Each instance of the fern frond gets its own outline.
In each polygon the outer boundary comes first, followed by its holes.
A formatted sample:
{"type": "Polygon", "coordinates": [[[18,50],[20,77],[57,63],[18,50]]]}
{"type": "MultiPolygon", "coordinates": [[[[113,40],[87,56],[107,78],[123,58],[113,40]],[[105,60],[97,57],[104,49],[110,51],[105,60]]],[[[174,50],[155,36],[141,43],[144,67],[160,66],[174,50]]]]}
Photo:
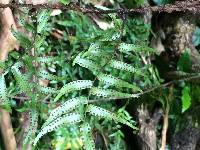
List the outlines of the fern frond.
{"type": "Polygon", "coordinates": [[[92,136],[92,130],[89,124],[87,123],[85,123],[81,125],[80,128],[81,138],[83,142],[84,149],[87,150],[95,150],[95,145],[94,140],[92,136]]]}
{"type": "Polygon", "coordinates": [[[80,55],[76,55],[78,56],[74,59],[73,64],[73,65],[76,64],[80,65],[82,67],[89,69],[91,71],[96,71],[100,70],[100,66],[94,62],[90,60],[83,58],[80,57],[80,55]]]}
{"type": "Polygon", "coordinates": [[[113,34],[111,33],[106,33],[104,36],[106,37],[99,40],[101,41],[114,41],[119,39],[120,37],[120,33],[114,32],[113,34]]]}
{"type": "Polygon", "coordinates": [[[51,80],[53,80],[60,81],[68,79],[65,77],[61,77],[51,74],[44,70],[42,70],[38,72],[38,76],[44,79],[51,80]]]}
{"type": "Polygon", "coordinates": [[[63,95],[70,92],[84,89],[89,88],[91,88],[93,84],[93,81],[89,80],[76,80],[78,81],[74,81],[67,84],[60,89],[59,94],[55,97],[54,102],[56,101],[63,95]]]}
{"type": "Polygon", "coordinates": [[[141,52],[154,52],[154,49],[151,48],[147,46],[131,44],[124,43],[120,43],[118,48],[120,52],[126,53],[131,52],[138,52],[136,53],[141,52]]]}
{"type": "Polygon", "coordinates": [[[15,38],[19,41],[21,46],[24,48],[30,48],[32,45],[32,41],[30,41],[28,37],[24,34],[21,32],[16,31],[12,30],[12,33],[15,38]]]}
{"type": "Polygon", "coordinates": [[[37,87],[38,91],[39,91],[44,94],[53,94],[58,93],[58,90],[54,88],[41,86],[42,85],[37,85],[37,87]]]}
{"type": "Polygon", "coordinates": [[[100,50],[100,46],[101,47],[99,43],[95,42],[97,43],[94,43],[90,44],[90,46],[88,50],[89,51],[93,51],[100,50]]]}
{"type": "Polygon", "coordinates": [[[53,57],[47,56],[49,57],[37,57],[36,60],[37,62],[42,63],[49,63],[58,61],[60,59],[57,57],[53,57]]]}
{"type": "Polygon", "coordinates": [[[41,10],[37,16],[37,24],[38,22],[37,27],[37,33],[41,33],[43,31],[46,26],[48,20],[50,16],[51,11],[50,11],[46,9],[47,10],[41,10]]]}
{"type": "Polygon", "coordinates": [[[9,100],[8,102],[7,90],[4,76],[2,73],[0,76],[0,104],[4,104],[2,105],[7,104],[8,104],[9,100]]]}
{"type": "Polygon", "coordinates": [[[137,98],[140,96],[137,94],[131,94],[119,92],[115,90],[107,89],[105,89],[93,87],[90,89],[90,93],[93,95],[99,96],[100,97],[104,97],[110,99],[117,99],[132,98],[137,98]]]}
{"type": "Polygon", "coordinates": [[[87,51],[81,56],[84,57],[94,57],[92,56],[99,57],[109,57],[108,54],[108,52],[101,50],[100,49],[100,44],[98,43],[92,43],[89,48],[88,51],[87,51]]]}
{"type": "Polygon", "coordinates": [[[35,146],[40,138],[47,133],[52,131],[56,129],[65,124],[73,124],[78,123],[82,121],[82,119],[81,115],[76,113],[71,113],[73,114],[69,114],[63,115],[63,116],[56,119],[54,121],[43,128],[42,129],[36,137],[33,143],[34,147],[35,146]]]}
{"type": "Polygon", "coordinates": [[[104,58],[109,58],[110,56],[108,52],[101,50],[92,50],[94,51],[88,51],[86,52],[81,56],[85,57],[87,57],[91,58],[96,57],[101,58],[99,57],[104,58]]]}
{"type": "Polygon", "coordinates": [[[46,121],[43,126],[45,126],[49,124],[50,122],[54,121],[54,120],[62,115],[67,113],[84,104],[88,103],[88,98],[82,96],[80,97],[73,98],[65,102],[65,103],[58,107],[53,110],[52,111],[49,116],[47,120],[46,121]]]}
{"type": "Polygon", "coordinates": [[[133,89],[135,91],[141,91],[140,88],[135,85],[131,84],[127,82],[117,78],[110,75],[107,75],[102,73],[97,76],[98,80],[108,85],[112,85],[118,87],[124,87],[133,89]]]}
{"type": "Polygon", "coordinates": [[[91,114],[91,115],[96,116],[100,118],[108,119],[109,120],[113,120],[117,122],[119,122],[128,126],[134,129],[137,129],[134,125],[130,124],[127,120],[120,117],[116,115],[116,114],[109,111],[100,107],[99,107],[91,104],[87,106],[87,110],[86,111],[91,114]]]}
{"type": "MultiPolygon", "coordinates": [[[[45,39],[45,36],[43,36],[37,35],[35,39],[35,45],[36,49],[40,47],[41,47],[41,46],[43,43],[45,39]]],[[[37,56],[36,61],[38,58],[37,56]]],[[[41,58],[40,56],[39,59],[41,58]]]]}
{"type": "Polygon", "coordinates": [[[121,61],[111,60],[109,63],[110,66],[116,69],[117,69],[130,72],[133,73],[137,72],[136,71],[136,70],[132,65],[125,63],[121,61]]]}
{"type": "Polygon", "coordinates": [[[11,67],[11,70],[18,85],[21,90],[21,91],[26,92],[26,93],[31,95],[31,88],[27,78],[25,77],[27,76],[22,75],[19,69],[17,68],[21,65],[20,63],[16,63],[15,65],[11,67]]]}
{"type": "Polygon", "coordinates": [[[26,135],[25,139],[24,139],[23,143],[26,144],[31,140],[32,140],[33,137],[37,129],[38,116],[38,112],[35,110],[31,110],[29,117],[30,115],[30,123],[29,127],[28,132],[26,135]]]}

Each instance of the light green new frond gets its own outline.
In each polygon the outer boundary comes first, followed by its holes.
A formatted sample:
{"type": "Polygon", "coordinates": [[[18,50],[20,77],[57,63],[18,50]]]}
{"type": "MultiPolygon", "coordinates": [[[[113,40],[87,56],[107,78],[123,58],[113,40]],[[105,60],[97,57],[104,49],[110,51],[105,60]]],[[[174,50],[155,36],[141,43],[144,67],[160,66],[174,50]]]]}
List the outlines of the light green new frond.
{"type": "Polygon", "coordinates": [[[42,70],[38,72],[38,76],[44,79],[51,80],[61,81],[66,79],[66,77],[61,77],[51,74],[44,70],[42,70]]]}
{"type": "Polygon", "coordinates": [[[28,131],[28,133],[27,133],[25,138],[23,142],[25,144],[31,140],[32,140],[33,137],[37,129],[38,115],[37,111],[35,110],[31,110],[30,115],[30,123],[28,131]]]}
{"type": "Polygon", "coordinates": [[[138,45],[132,44],[120,43],[118,48],[120,52],[126,53],[131,52],[154,52],[154,49],[151,48],[147,46],[138,45]]]}
{"type": "Polygon", "coordinates": [[[116,69],[117,69],[130,72],[133,73],[137,72],[136,71],[136,70],[132,65],[125,63],[121,61],[111,60],[109,63],[110,66],[116,69]]]}
{"type": "Polygon", "coordinates": [[[88,98],[86,97],[81,96],[81,97],[72,98],[72,99],[66,101],[65,103],[51,111],[51,112],[48,118],[43,126],[45,126],[49,124],[50,122],[54,121],[54,120],[62,115],[67,113],[84,104],[88,103],[88,98]]]}
{"type": "Polygon", "coordinates": [[[137,94],[132,94],[124,93],[109,89],[105,89],[93,87],[93,88],[90,89],[90,93],[93,95],[99,96],[100,97],[104,97],[110,99],[117,99],[132,98],[138,98],[139,95],[137,94]]]}
{"type": "Polygon", "coordinates": [[[83,123],[85,124],[82,124],[80,128],[81,138],[83,142],[84,149],[87,150],[95,150],[95,145],[94,140],[92,136],[92,130],[89,124],[87,123],[83,123]]]}
{"type": "Polygon", "coordinates": [[[44,63],[49,63],[54,62],[59,60],[59,58],[57,57],[53,57],[47,56],[49,57],[37,57],[36,60],[37,62],[44,63]]]}
{"type": "Polygon", "coordinates": [[[7,90],[4,76],[2,73],[0,76],[0,104],[7,104],[8,102],[7,90]]]}
{"type": "Polygon", "coordinates": [[[33,144],[35,146],[40,138],[45,135],[45,134],[54,130],[65,124],[73,124],[78,123],[82,121],[82,119],[81,115],[76,113],[71,113],[73,114],[69,114],[63,115],[63,116],[56,119],[51,123],[43,128],[42,129],[36,137],[33,144]]]}
{"type": "Polygon", "coordinates": [[[31,88],[29,83],[27,79],[24,75],[23,76],[18,68],[19,67],[17,66],[21,64],[15,64],[17,65],[12,66],[11,70],[13,74],[15,79],[16,79],[18,85],[21,90],[21,91],[26,92],[28,93],[26,94],[30,94],[31,92],[31,88]]]}
{"type": "Polygon", "coordinates": [[[56,101],[63,95],[67,93],[75,91],[84,89],[89,88],[91,88],[93,84],[93,81],[89,80],[76,80],[78,81],[74,81],[67,84],[60,89],[59,93],[54,100],[55,101],[56,101]]]}
{"type": "Polygon", "coordinates": [[[82,67],[89,69],[91,71],[96,71],[100,70],[100,69],[99,65],[92,61],[84,58],[81,58],[79,54],[74,60],[73,62],[73,66],[74,64],[78,64],[82,67]]]}
{"type": "Polygon", "coordinates": [[[51,11],[50,11],[46,9],[47,10],[41,10],[37,16],[37,24],[38,22],[37,27],[37,33],[41,33],[43,31],[47,24],[47,22],[50,16],[51,11]]]}
{"type": "Polygon", "coordinates": [[[128,126],[134,129],[136,129],[136,127],[135,127],[127,121],[127,120],[120,117],[116,115],[116,114],[109,111],[100,107],[93,105],[90,104],[90,106],[89,104],[86,111],[90,113],[91,115],[96,116],[100,118],[108,119],[109,120],[113,120],[117,122],[119,122],[128,126]]]}
{"type": "Polygon", "coordinates": [[[135,91],[141,91],[140,88],[134,85],[122,80],[117,78],[110,75],[102,74],[102,73],[97,76],[98,80],[108,85],[112,85],[118,87],[124,87],[133,89],[135,91]]]}
{"type": "Polygon", "coordinates": [[[54,88],[41,86],[42,85],[38,85],[37,87],[38,91],[39,91],[44,94],[53,94],[58,93],[58,90],[54,88]]]}

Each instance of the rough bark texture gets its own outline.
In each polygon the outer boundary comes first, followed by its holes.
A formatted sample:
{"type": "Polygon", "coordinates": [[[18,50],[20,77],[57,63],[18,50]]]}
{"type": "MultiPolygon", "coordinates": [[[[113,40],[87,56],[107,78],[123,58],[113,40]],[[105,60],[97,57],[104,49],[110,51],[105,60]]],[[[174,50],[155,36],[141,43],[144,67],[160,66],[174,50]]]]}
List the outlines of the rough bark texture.
{"type": "Polygon", "coordinates": [[[157,140],[156,131],[156,127],[162,115],[162,111],[159,109],[155,110],[154,114],[151,117],[147,108],[147,107],[142,105],[141,108],[138,109],[138,115],[140,128],[139,135],[139,140],[138,142],[140,146],[141,150],[156,150],[157,148],[157,144],[156,146],[157,140]]]}

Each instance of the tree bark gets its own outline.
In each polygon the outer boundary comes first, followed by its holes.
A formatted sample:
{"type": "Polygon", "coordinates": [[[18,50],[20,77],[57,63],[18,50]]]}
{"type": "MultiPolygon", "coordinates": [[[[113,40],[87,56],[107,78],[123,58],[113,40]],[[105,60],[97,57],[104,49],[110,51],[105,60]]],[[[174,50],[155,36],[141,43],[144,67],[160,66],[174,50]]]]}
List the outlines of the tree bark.
{"type": "MultiPolygon", "coordinates": [[[[15,28],[15,24],[11,9],[10,8],[6,8],[4,9],[0,9],[0,19],[1,23],[0,42],[0,59],[1,61],[5,61],[7,57],[8,52],[18,45],[17,44],[16,39],[15,39],[10,30],[11,26],[15,28]]],[[[0,121],[0,126],[3,139],[5,147],[6,150],[16,150],[16,143],[14,134],[11,121],[9,112],[5,111],[7,110],[0,109],[0,116],[1,114],[0,121]]],[[[0,0],[0,3],[7,4],[5,3],[9,3],[9,1],[7,0],[0,0]]],[[[0,72],[2,73],[2,69],[0,72]]]]}

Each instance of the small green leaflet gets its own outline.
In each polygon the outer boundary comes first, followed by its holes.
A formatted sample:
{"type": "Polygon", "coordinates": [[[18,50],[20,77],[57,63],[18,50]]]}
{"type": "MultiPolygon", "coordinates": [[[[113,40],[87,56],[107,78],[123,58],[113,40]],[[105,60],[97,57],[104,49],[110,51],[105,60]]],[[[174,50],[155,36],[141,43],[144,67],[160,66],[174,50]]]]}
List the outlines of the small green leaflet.
{"type": "Polygon", "coordinates": [[[154,49],[151,48],[147,46],[144,46],[132,44],[120,43],[118,48],[120,52],[124,53],[133,52],[144,52],[145,51],[150,52],[154,52],[154,49]]]}
{"type": "Polygon", "coordinates": [[[191,70],[192,64],[190,56],[187,49],[186,49],[182,55],[180,57],[177,64],[177,70],[181,71],[188,72],[191,70]]]}
{"type": "Polygon", "coordinates": [[[42,86],[41,85],[37,85],[37,87],[38,91],[39,91],[44,94],[53,94],[58,93],[58,90],[54,88],[42,86]]]}
{"type": "Polygon", "coordinates": [[[49,19],[51,11],[46,9],[45,9],[43,10],[42,10],[38,13],[37,18],[37,24],[38,22],[37,27],[37,33],[42,33],[44,30],[47,24],[47,22],[49,19]]]}
{"type": "Polygon", "coordinates": [[[65,5],[68,5],[70,2],[70,0],[60,0],[61,3],[65,5]]]}
{"type": "Polygon", "coordinates": [[[112,85],[120,88],[123,87],[130,88],[134,90],[135,91],[141,91],[140,88],[135,85],[131,84],[127,82],[117,78],[110,75],[105,75],[107,74],[100,73],[97,77],[99,81],[100,81],[108,85],[112,85]]]}
{"type": "Polygon", "coordinates": [[[31,38],[29,38],[24,34],[21,32],[16,31],[13,29],[12,28],[12,33],[15,38],[19,41],[21,46],[24,48],[29,49],[27,48],[31,48],[32,44],[32,41],[28,40],[31,38]]]}
{"type": "Polygon", "coordinates": [[[37,62],[44,63],[49,63],[54,62],[59,60],[59,57],[53,57],[50,56],[46,57],[37,57],[36,60],[37,62]]]}
{"type": "Polygon", "coordinates": [[[190,90],[191,89],[187,86],[183,88],[182,93],[182,98],[181,96],[182,104],[182,113],[183,113],[190,108],[191,104],[190,90]]]}
{"type": "Polygon", "coordinates": [[[81,96],[79,97],[73,98],[69,100],[68,99],[65,103],[58,107],[53,110],[52,111],[49,116],[45,123],[44,124],[42,128],[47,125],[51,122],[55,121],[54,120],[62,115],[67,113],[84,104],[88,103],[88,98],[81,96]]]}
{"type": "Polygon", "coordinates": [[[54,100],[55,103],[58,99],[59,100],[60,97],[65,94],[71,92],[84,89],[89,88],[91,88],[93,84],[93,81],[89,80],[76,80],[78,81],[74,81],[67,84],[60,89],[59,93],[54,100]]]}
{"type": "Polygon", "coordinates": [[[116,69],[123,70],[124,71],[128,71],[132,73],[135,73],[136,71],[136,70],[132,65],[125,63],[121,61],[111,60],[109,63],[110,66],[116,69]]]}
{"type": "Polygon", "coordinates": [[[90,92],[93,96],[94,95],[101,97],[104,97],[110,99],[118,99],[133,98],[138,98],[139,96],[139,94],[132,94],[124,93],[109,89],[105,89],[94,87],[93,86],[90,90],[90,92]]]}
{"type": "Polygon", "coordinates": [[[113,121],[119,122],[128,126],[134,129],[138,129],[127,121],[127,120],[120,117],[116,115],[116,114],[109,111],[100,107],[93,105],[92,106],[91,104],[87,106],[87,110],[85,110],[91,114],[91,115],[106,119],[111,120],[115,120],[113,121]]]}
{"type": "Polygon", "coordinates": [[[26,143],[30,141],[32,142],[31,143],[33,142],[31,141],[33,137],[37,129],[38,115],[37,111],[35,110],[31,110],[30,115],[30,125],[28,131],[28,133],[27,133],[25,138],[23,142],[24,144],[28,144],[26,143]]]}
{"type": "Polygon", "coordinates": [[[42,129],[37,136],[34,141],[33,145],[35,146],[40,138],[47,133],[52,131],[56,129],[62,125],[67,124],[74,124],[82,121],[82,118],[80,114],[76,113],[72,113],[72,114],[63,115],[63,116],[56,119],[51,123],[43,128],[42,129]]]}
{"type": "Polygon", "coordinates": [[[99,65],[92,61],[84,58],[81,58],[80,55],[76,55],[78,56],[74,59],[73,64],[73,65],[78,64],[82,67],[89,69],[91,71],[96,71],[100,70],[100,69],[99,65]]]}
{"type": "Polygon", "coordinates": [[[8,104],[7,90],[4,76],[2,73],[0,76],[0,105],[1,105],[4,104],[2,105],[8,104]]]}
{"type": "Polygon", "coordinates": [[[22,65],[18,63],[15,64],[15,65],[11,67],[11,70],[16,80],[19,87],[20,87],[21,91],[26,92],[27,92],[27,93],[29,96],[32,95],[31,89],[32,89],[29,83],[27,78],[25,77],[27,76],[22,75],[19,69],[18,70],[19,65],[22,65]]]}
{"type": "Polygon", "coordinates": [[[89,124],[87,123],[83,123],[80,128],[81,138],[84,144],[82,145],[84,145],[84,149],[87,150],[95,150],[95,145],[94,140],[92,136],[92,130],[89,124]]]}
{"type": "Polygon", "coordinates": [[[38,76],[44,79],[51,80],[53,80],[60,81],[68,79],[65,77],[61,77],[51,74],[44,70],[42,70],[38,72],[38,76]]]}

